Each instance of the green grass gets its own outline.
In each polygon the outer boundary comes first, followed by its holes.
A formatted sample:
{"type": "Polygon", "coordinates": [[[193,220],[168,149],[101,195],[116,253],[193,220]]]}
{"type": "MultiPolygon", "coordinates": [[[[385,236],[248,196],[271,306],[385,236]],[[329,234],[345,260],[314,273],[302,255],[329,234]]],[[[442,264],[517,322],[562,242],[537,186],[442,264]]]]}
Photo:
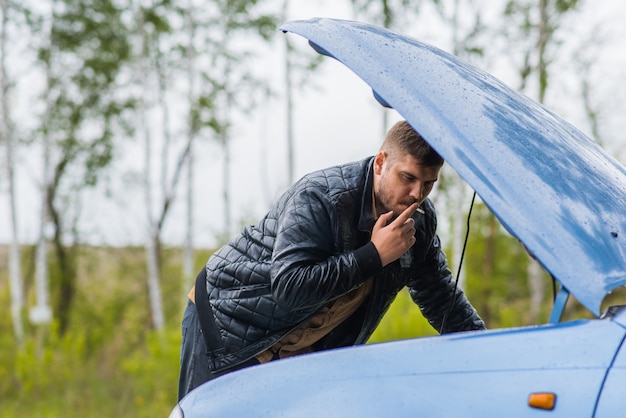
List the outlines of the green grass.
{"type": "Polygon", "coordinates": [[[426,336],[436,335],[437,333],[421,314],[419,309],[412,300],[407,290],[403,290],[398,295],[385,316],[370,339],[372,343],[377,342],[390,341],[414,338],[426,336]]]}
{"type": "MultiPolygon", "coordinates": [[[[35,418],[52,417],[166,417],[176,402],[179,365],[180,325],[191,278],[182,279],[180,250],[166,249],[163,256],[162,294],[167,323],[164,330],[155,333],[151,328],[143,248],[88,248],[81,249],[76,299],[70,314],[70,327],[65,335],[59,336],[55,324],[45,328],[37,328],[26,321],[26,339],[21,347],[16,347],[9,310],[10,302],[6,268],[0,268],[0,305],[6,308],[0,318],[0,401],[3,417],[35,418]]],[[[406,291],[401,291],[369,342],[379,342],[435,335],[435,330],[426,322],[406,291]]],[[[519,324],[526,306],[502,300],[502,305],[511,308],[502,310],[502,320],[508,324],[519,324]]],[[[32,259],[26,250],[24,266],[28,306],[34,306],[32,259]]],[[[209,250],[197,252],[196,265],[200,268],[210,254],[209,250]]]]}

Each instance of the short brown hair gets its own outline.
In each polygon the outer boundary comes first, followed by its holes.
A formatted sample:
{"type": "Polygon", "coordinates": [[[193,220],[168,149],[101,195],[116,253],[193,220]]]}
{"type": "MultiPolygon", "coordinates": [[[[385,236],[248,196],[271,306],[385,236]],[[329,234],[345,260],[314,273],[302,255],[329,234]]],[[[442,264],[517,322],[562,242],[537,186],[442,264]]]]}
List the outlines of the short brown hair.
{"type": "Polygon", "coordinates": [[[401,155],[409,154],[421,165],[432,167],[439,167],[444,164],[444,160],[424,139],[407,121],[398,121],[390,128],[385,137],[381,150],[385,151],[392,160],[394,160],[401,155]]]}

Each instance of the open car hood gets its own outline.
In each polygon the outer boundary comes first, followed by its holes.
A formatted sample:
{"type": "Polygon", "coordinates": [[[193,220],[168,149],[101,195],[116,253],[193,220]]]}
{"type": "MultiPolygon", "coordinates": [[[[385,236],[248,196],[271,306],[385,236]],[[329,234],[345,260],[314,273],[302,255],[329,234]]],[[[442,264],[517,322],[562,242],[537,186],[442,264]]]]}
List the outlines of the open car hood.
{"type": "Polygon", "coordinates": [[[604,296],[613,289],[626,284],[626,170],[579,130],[542,106],[510,88],[489,74],[441,50],[378,27],[356,22],[328,19],[286,22],[280,29],[303,36],[319,52],[341,61],[370,86],[381,103],[393,108],[417,130],[479,195],[509,232],[520,240],[530,252],[557,281],[598,317],[604,296]]]}

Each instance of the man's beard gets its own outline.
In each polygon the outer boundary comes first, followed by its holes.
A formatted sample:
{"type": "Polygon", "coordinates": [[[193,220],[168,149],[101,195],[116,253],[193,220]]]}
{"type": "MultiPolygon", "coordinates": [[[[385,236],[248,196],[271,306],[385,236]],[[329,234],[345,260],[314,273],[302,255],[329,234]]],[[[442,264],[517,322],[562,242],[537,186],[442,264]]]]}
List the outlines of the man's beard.
{"type": "Polygon", "coordinates": [[[391,197],[386,188],[381,185],[378,192],[375,197],[376,207],[379,215],[389,212],[389,211],[393,211],[394,215],[394,219],[398,216],[407,208],[414,203],[418,202],[419,200],[412,198],[408,197],[404,199],[397,202],[395,209],[388,206],[390,201],[391,201],[391,197]]]}

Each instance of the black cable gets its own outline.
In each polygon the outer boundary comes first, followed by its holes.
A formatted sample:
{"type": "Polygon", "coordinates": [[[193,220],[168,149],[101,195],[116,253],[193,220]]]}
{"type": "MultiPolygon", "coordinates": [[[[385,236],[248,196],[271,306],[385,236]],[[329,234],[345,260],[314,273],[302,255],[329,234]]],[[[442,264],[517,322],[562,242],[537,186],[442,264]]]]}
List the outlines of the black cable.
{"type": "Polygon", "coordinates": [[[449,314],[451,313],[454,307],[456,300],[456,294],[463,261],[465,253],[469,235],[470,229],[470,221],[471,215],[475,200],[476,192],[474,191],[471,202],[467,217],[466,226],[466,233],[463,247],[458,267],[454,286],[453,297],[450,304],[448,311],[444,315],[439,332],[441,334],[443,333],[444,327],[449,314]]]}

